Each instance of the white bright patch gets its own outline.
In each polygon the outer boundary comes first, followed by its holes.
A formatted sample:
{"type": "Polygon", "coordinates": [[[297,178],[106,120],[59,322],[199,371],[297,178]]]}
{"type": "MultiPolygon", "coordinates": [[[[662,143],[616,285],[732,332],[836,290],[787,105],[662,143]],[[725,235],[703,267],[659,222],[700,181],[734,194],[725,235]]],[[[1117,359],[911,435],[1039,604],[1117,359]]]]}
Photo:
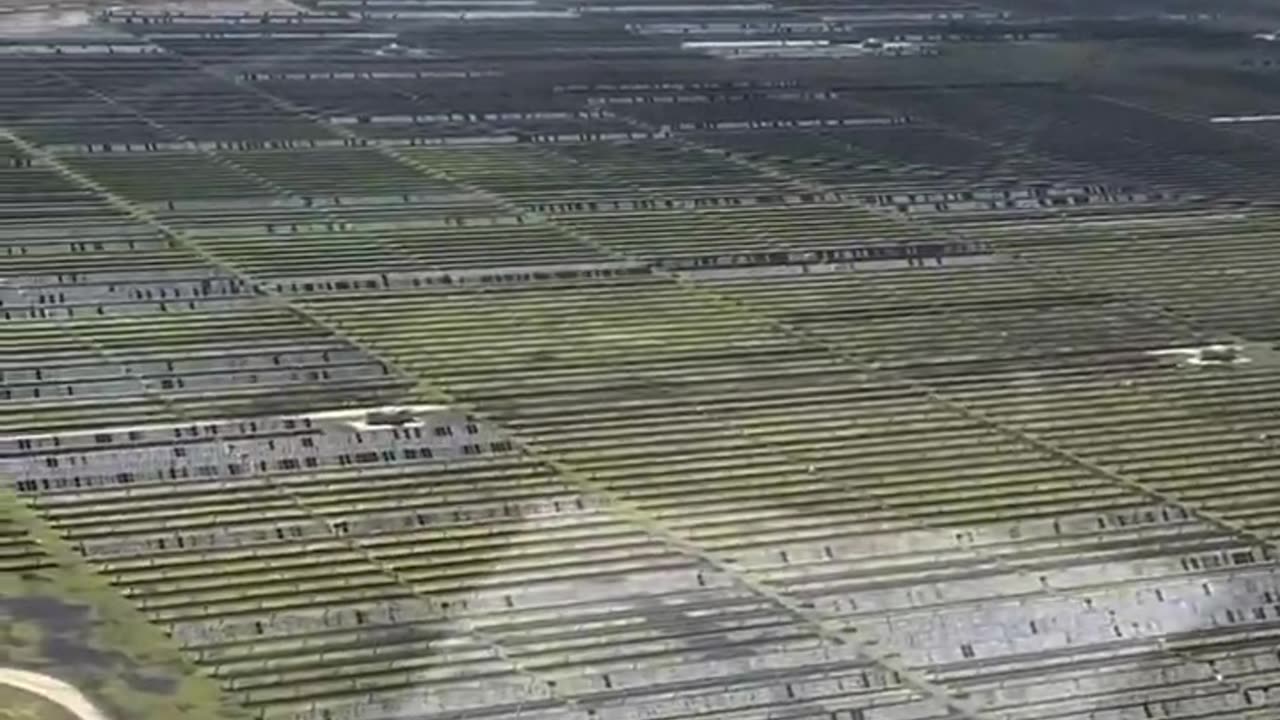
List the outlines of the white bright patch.
{"type": "Polygon", "coordinates": [[[285,0],[200,0],[193,2],[189,0],[140,0],[111,7],[113,13],[126,14],[132,11],[150,14],[167,13],[176,14],[213,15],[261,15],[265,13],[296,14],[301,8],[285,0]]]}
{"type": "Polygon", "coordinates": [[[1216,124],[1224,124],[1245,123],[1268,122],[1280,121],[1280,114],[1261,114],[1259,115],[1235,116],[1216,116],[1211,118],[1210,122],[1216,124]]]}
{"type": "Polygon", "coordinates": [[[1251,360],[1243,355],[1243,348],[1237,345],[1229,344],[1213,344],[1199,347],[1171,348],[1148,351],[1147,354],[1159,357],[1173,357],[1181,363],[1192,365],[1222,365],[1247,363],[1251,360]],[[1211,356],[1216,353],[1228,353],[1233,353],[1232,359],[1219,359],[1211,356]]]}
{"type": "Polygon", "coordinates": [[[366,421],[369,414],[376,413],[393,414],[406,411],[414,416],[413,420],[399,425],[396,427],[424,427],[422,419],[431,415],[449,410],[448,406],[440,405],[403,405],[401,406],[377,406],[310,413],[303,416],[315,422],[330,422],[343,424],[357,431],[390,427],[386,425],[371,425],[366,421]]]}
{"type": "Polygon", "coordinates": [[[0,13],[0,38],[23,38],[41,36],[52,36],[75,35],[91,28],[93,17],[87,10],[43,10],[20,10],[7,13],[0,13]]]}
{"type": "MultiPolygon", "coordinates": [[[[391,427],[386,425],[369,426],[365,421],[368,415],[374,412],[393,413],[397,411],[408,411],[415,417],[415,421],[404,423],[407,427],[422,426],[421,418],[450,410],[446,405],[403,405],[399,406],[374,406],[307,413],[295,413],[280,415],[278,419],[295,420],[309,419],[318,422],[343,424],[358,430],[365,430],[371,427],[391,427]]],[[[171,432],[175,428],[185,428],[191,426],[192,422],[169,422],[70,430],[57,433],[62,438],[103,434],[126,434],[130,432],[141,432],[160,431],[171,432]]],[[[237,422],[247,422],[256,418],[248,417],[230,417],[205,420],[194,423],[201,426],[211,424],[224,425],[237,422]]],[[[41,439],[48,433],[4,436],[6,440],[41,439]]]]}
{"type": "Polygon", "coordinates": [[[805,47],[822,47],[829,46],[830,42],[826,40],[752,40],[750,41],[688,41],[680,43],[683,49],[717,49],[750,48],[805,47]]]}

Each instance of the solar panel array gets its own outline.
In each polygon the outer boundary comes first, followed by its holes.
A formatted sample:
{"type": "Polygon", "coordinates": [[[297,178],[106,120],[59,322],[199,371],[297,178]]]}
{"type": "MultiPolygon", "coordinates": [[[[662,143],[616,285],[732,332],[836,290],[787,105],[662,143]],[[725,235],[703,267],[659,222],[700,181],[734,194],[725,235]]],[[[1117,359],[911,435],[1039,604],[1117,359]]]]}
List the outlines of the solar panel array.
{"type": "MultiPolygon", "coordinates": [[[[1280,422],[1280,256],[1276,248],[1280,157],[1269,125],[1212,123],[1218,112],[1177,89],[1216,72],[1215,96],[1239,114],[1275,101],[1277,84],[1260,63],[1222,65],[1222,32],[1116,21],[1143,40],[1096,40],[1071,23],[1009,24],[1008,9],[947,2],[874,4],[367,0],[322,0],[300,5],[111,8],[88,25],[0,39],[0,455],[33,509],[254,717],[299,720],[515,718],[857,720],[1273,717],[1280,702],[1277,445],[1280,422]],[[368,425],[368,408],[416,407],[413,424],[368,425]],[[1180,70],[1159,83],[1134,80],[1155,65],[1180,70]]],[[[43,562],[0,516],[0,568],[43,562]]]]}

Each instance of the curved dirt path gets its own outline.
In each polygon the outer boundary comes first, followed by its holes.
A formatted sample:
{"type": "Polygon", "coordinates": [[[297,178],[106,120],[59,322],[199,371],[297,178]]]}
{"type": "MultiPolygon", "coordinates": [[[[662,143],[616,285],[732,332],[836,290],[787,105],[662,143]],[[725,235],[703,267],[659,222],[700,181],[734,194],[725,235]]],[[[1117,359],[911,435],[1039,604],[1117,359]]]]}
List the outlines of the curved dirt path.
{"type": "Polygon", "coordinates": [[[75,687],[50,676],[30,671],[7,668],[0,668],[0,684],[11,686],[39,696],[50,702],[60,706],[81,720],[109,720],[109,718],[75,687]]]}

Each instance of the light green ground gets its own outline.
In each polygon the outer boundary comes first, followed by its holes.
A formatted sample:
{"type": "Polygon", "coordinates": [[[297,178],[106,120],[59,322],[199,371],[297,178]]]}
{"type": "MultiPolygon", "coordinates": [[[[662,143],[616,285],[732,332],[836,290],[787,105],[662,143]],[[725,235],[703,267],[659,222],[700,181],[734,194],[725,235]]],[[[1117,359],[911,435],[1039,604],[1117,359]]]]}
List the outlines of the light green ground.
{"type": "MultiPolygon", "coordinates": [[[[216,683],[200,673],[182,657],[172,642],[109,586],[76,553],[7,490],[0,490],[0,508],[35,535],[58,563],[56,567],[25,574],[0,572],[0,665],[48,673],[74,685],[112,717],[121,720],[147,720],[151,718],[182,718],[186,720],[239,720],[248,716],[225,701],[216,683]]],[[[0,720],[26,716],[5,715],[6,704],[0,695],[0,720]]],[[[41,715],[39,719],[62,720],[64,715],[41,715]]]]}

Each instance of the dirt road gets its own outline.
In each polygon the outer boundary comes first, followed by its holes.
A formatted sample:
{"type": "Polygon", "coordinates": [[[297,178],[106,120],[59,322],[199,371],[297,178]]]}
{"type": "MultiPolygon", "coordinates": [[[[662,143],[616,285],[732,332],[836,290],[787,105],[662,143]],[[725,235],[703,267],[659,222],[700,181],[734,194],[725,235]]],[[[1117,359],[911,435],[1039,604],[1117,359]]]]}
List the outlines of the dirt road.
{"type": "Polygon", "coordinates": [[[0,684],[8,685],[39,696],[64,708],[81,720],[109,720],[108,716],[95,707],[79,690],[68,684],[50,676],[34,672],[16,669],[0,668],[0,684]]]}

